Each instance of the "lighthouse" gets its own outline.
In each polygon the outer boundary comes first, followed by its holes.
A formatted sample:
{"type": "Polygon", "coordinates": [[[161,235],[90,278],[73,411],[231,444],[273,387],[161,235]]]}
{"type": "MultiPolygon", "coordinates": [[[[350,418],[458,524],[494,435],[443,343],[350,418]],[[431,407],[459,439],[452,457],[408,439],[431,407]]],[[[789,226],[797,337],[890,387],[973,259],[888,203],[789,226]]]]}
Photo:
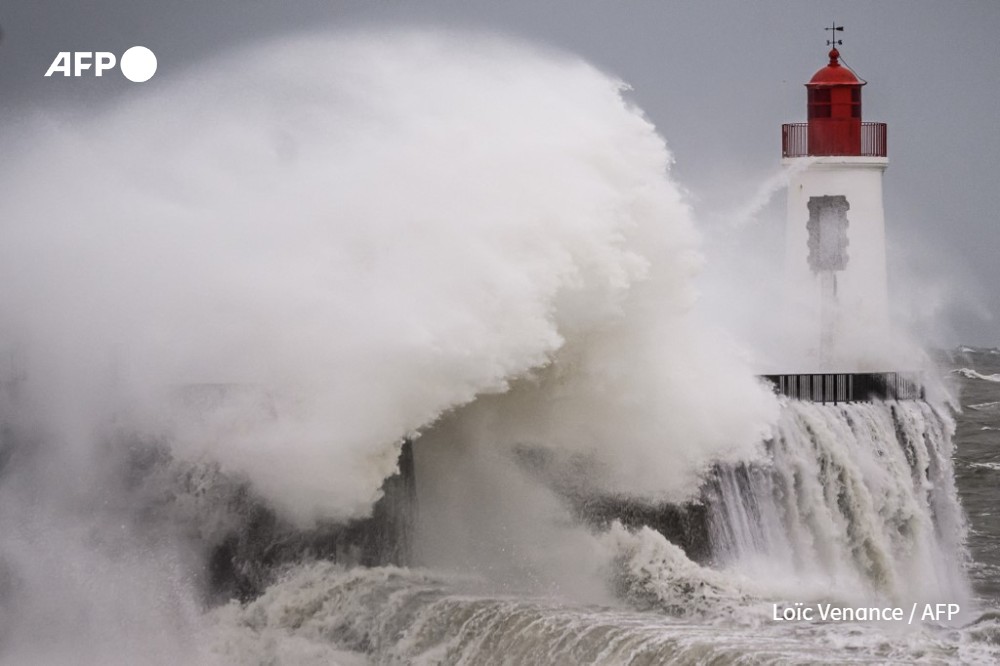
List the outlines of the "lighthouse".
{"type": "Polygon", "coordinates": [[[841,61],[838,40],[830,40],[829,60],[806,84],[806,122],[782,125],[782,163],[788,174],[786,249],[786,272],[790,325],[798,344],[804,370],[815,373],[880,371],[889,342],[889,326],[882,180],[888,164],[886,124],[863,121],[862,90],[867,83],[841,61]]]}

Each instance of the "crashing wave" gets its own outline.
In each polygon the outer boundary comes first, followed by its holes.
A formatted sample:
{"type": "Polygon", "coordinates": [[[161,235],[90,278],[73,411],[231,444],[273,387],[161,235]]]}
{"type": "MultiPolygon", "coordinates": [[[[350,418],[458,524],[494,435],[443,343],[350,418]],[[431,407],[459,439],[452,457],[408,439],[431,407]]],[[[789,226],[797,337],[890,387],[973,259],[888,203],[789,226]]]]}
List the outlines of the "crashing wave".
{"type": "Polygon", "coordinates": [[[661,534],[647,527],[632,531],[626,529],[619,523],[614,523],[606,534],[602,535],[602,540],[612,546],[615,553],[612,582],[618,595],[632,606],[644,610],[655,610],[677,617],[721,618],[734,613],[736,607],[749,605],[754,597],[744,588],[748,585],[739,578],[698,564],[690,560],[682,549],[670,542],[661,534]]]}
{"type": "Polygon", "coordinates": [[[977,379],[992,382],[1000,382],[1000,374],[984,375],[973,369],[967,368],[961,368],[952,371],[952,372],[963,376],[970,379],[977,379]]]}
{"type": "Polygon", "coordinates": [[[968,598],[969,592],[961,565],[967,557],[964,545],[965,525],[954,482],[952,460],[954,423],[949,416],[920,401],[854,403],[835,406],[793,401],[786,404],[766,458],[761,462],[719,468],[709,490],[708,505],[712,519],[713,547],[718,564],[753,577],[770,576],[796,594],[826,594],[833,589],[846,600],[872,598],[901,599],[968,598]]]}
{"type": "MultiPolygon", "coordinates": [[[[996,641],[1000,624],[994,614],[985,614],[959,630],[922,625],[888,639],[882,627],[866,624],[800,624],[790,633],[784,625],[762,619],[759,609],[711,623],[697,617],[692,620],[610,606],[583,606],[554,598],[505,595],[481,581],[451,578],[423,571],[392,568],[346,570],[329,563],[309,563],[291,570],[261,597],[248,605],[231,604],[210,613],[211,652],[222,662],[262,666],[278,663],[313,664],[537,664],[585,663],[603,665],[677,663],[843,663],[845,653],[862,662],[993,663],[1000,654],[996,641]]],[[[701,573],[669,582],[671,587],[687,582],[686,597],[717,599],[718,586],[709,584],[701,573]]]]}

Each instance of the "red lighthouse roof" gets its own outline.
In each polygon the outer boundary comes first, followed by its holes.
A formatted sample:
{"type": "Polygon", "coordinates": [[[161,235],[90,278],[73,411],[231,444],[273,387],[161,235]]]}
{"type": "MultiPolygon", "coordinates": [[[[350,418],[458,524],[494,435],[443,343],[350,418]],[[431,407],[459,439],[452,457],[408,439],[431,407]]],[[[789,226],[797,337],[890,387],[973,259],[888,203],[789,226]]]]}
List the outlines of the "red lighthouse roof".
{"type": "Polygon", "coordinates": [[[839,51],[834,47],[829,53],[829,64],[816,72],[807,85],[809,87],[818,87],[852,85],[857,86],[866,85],[850,69],[840,64],[839,59],[839,51]]]}

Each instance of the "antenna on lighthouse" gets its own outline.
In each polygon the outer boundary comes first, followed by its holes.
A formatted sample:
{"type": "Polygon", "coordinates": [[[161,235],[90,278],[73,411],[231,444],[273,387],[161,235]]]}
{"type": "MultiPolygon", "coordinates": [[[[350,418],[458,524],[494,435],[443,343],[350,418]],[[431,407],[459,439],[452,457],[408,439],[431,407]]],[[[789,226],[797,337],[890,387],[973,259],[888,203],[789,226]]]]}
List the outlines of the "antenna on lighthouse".
{"type": "Polygon", "coordinates": [[[827,40],[826,45],[835,47],[839,45],[842,45],[843,41],[836,39],[836,32],[844,32],[844,26],[838,26],[834,21],[831,27],[827,27],[823,29],[831,32],[831,39],[827,40]]]}

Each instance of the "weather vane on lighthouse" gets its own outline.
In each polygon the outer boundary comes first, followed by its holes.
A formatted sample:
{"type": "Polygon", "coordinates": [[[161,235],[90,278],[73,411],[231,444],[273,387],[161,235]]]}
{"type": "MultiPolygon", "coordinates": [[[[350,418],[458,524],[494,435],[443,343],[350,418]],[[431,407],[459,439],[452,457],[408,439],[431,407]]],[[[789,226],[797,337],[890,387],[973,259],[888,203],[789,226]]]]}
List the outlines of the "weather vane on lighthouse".
{"type": "Polygon", "coordinates": [[[826,45],[835,47],[843,44],[842,38],[841,40],[836,39],[836,32],[844,32],[844,26],[838,26],[834,21],[831,27],[824,28],[824,30],[831,32],[831,39],[826,40],[826,45]]]}

